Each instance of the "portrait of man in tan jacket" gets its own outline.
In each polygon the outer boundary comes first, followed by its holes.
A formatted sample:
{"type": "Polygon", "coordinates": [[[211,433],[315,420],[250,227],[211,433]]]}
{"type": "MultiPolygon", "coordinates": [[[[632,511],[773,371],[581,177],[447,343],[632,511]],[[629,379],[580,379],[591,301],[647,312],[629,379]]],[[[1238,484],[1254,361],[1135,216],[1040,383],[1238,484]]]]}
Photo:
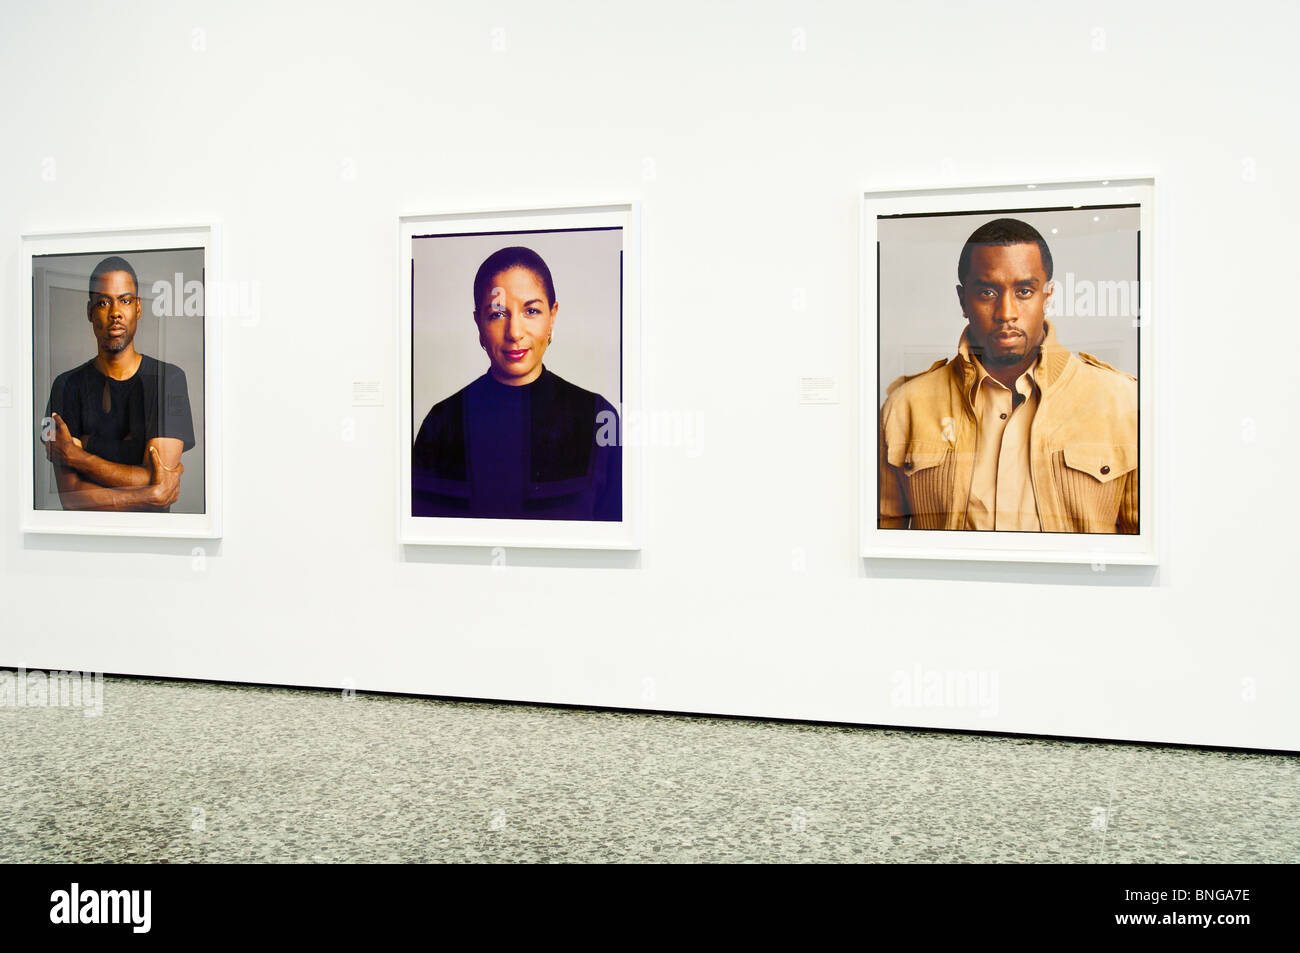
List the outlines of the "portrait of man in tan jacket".
{"type": "Polygon", "coordinates": [[[1020,219],[998,218],[981,224],[967,239],[959,255],[957,293],[965,323],[953,358],[937,361],[926,371],[897,379],[888,388],[879,419],[879,528],[886,529],[1135,534],[1139,532],[1137,379],[1084,352],[1075,353],[1059,342],[1047,308],[1056,289],[1051,251],[1040,232],[1020,219]]]}

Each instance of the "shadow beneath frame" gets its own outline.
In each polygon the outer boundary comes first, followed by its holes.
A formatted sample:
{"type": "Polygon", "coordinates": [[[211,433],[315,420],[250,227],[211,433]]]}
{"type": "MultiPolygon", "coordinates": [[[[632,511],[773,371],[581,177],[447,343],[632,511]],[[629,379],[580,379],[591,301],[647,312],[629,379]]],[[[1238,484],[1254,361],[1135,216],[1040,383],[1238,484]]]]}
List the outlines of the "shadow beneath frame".
{"type": "Polygon", "coordinates": [[[555,549],[532,547],[431,545],[427,544],[403,544],[400,548],[402,561],[408,563],[491,566],[510,566],[563,569],[582,568],[632,570],[641,569],[642,557],[640,550],[555,549]]]}
{"type": "Polygon", "coordinates": [[[860,557],[860,574],[863,578],[929,580],[951,582],[978,582],[1151,588],[1159,585],[1159,567],[1147,565],[1098,565],[1067,563],[1028,563],[1024,562],[873,557],[860,557]]]}
{"type": "Polygon", "coordinates": [[[223,541],[219,538],[129,536],[23,533],[23,546],[24,550],[70,553],[115,554],[137,554],[191,557],[201,554],[205,556],[220,556],[223,541]]]}

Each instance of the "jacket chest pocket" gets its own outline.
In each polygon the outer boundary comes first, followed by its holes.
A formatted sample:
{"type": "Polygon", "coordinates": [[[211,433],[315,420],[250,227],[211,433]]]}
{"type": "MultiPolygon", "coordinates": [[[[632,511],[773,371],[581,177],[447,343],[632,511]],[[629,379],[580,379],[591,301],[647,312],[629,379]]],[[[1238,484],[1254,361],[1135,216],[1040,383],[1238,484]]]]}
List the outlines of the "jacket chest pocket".
{"type": "Polygon", "coordinates": [[[909,508],[918,528],[943,528],[943,520],[952,505],[955,472],[953,451],[950,445],[942,443],[913,442],[897,449],[891,448],[888,462],[900,472],[907,489],[909,508]],[[940,520],[937,525],[928,525],[932,520],[940,520]]]}
{"type": "Polygon", "coordinates": [[[1064,518],[1073,532],[1114,532],[1124,495],[1131,482],[1125,478],[1136,471],[1138,464],[1137,446],[1117,444],[1068,443],[1050,454],[1053,478],[1061,498],[1064,518]]]}
{"type": "Polygon", "coordinates": [[[1137,468],[1137,448],[1123,445],[1070,443],[1065,445],[1061,450],[1064,466],[1073,472],[1091,476],[1098,484],[1103,485],[1114,481],[1137,468]]]}

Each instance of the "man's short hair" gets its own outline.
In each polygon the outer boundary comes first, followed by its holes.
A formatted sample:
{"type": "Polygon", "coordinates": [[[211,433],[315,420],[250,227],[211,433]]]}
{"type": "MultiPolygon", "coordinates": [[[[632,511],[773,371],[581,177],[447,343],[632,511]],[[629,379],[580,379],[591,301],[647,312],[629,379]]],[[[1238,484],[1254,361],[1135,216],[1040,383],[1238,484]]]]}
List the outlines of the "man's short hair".
{"type": "Polygon", "coordinates": [[[555,290],[550,270],[541,256],[532,249],[522,246],[511,246],[500,249],[489,256],[480,266],[475,276],[473,288],[475,312],[477,312],[484,297],[490,291],[492,279],[497,275],[512,268],[519,267],[533,272],[541,281],[548,297],[547,305],[555,304],[555,290]]]}
{"type": "Polygon", "coordinates": [[[104,275],[114,272],[125,272],[130,275],[138,297],[139,291],[138,279],[134,269],[125,259],[119,256],[110,256],[102,260],[96,265],[89,278],[88,287],[88,294],[93,297],[96,293],[95,285],[104,275]]]}
{"type": "Polygon", "coordinates": [[[1047,279],[1051,281],[1053,274],[1053,260],[1049,247],[1040,233],[1031,225],[1021,220],[1010,218],[1001,218],[987,222],[975,230],[966,241],[959,256],[958,269],[959,284],[964,286],[970,266],[973,248],[977,246],[1006,246],[1020,244],[1037,244],[1047,279]]]}

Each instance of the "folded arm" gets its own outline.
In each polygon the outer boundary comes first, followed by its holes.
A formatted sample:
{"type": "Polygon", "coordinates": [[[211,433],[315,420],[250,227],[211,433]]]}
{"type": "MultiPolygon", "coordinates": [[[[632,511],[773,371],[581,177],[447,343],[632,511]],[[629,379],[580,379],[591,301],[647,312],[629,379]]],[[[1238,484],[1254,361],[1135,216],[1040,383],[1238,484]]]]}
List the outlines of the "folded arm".
{"type": "Polygon", "coordinates": [[[154,511],[164,508],[158,505],[155,488],[151,486],[127,488],[104,487],[89,481],[83,480],[77,472],[63,467],[56,467],[55,472],[60,500],[64,509],[72,511],[154,511]]]}
{"type": "MultiPolygon", "coordinates": [[[[113,463],[79,448],[67,465],[78,472],[84,479],[104,487],[121,488],[148,487],[153,481],[150,467],[113,463]]],[[[164,467],[172,469],[179,465],[183,449],[182,440],[174,438],[155,438],[146,443],[146,455],[150,449],[157,449],[164,467]]]]}
{"type": "Polygon", "coordinates": [[[164,511],[178,499],[180,477],[184,469],[178,460],[173,467],[164,466],[159,448],[150,441],[147,457],[150,462],[150,470],[111,464],[106,466],[130,470],[137,469],[145,472],[145,485],[106,486],[88,478],[72,467],[55,463],[55,476],[61,503],[66,510],[98,511],[164,511]]]}
{"type": "MultiPolygon", "coordinates": [[[[46,456],[55,466],[74,471],[86,482],[108,488],[132,488],[147,487],[153,482],[151,466],[114,463],[91,453],[84,448],[84,439],[75,439],[58,413],[52,415],[55,427],[46,445],[46,456]]],[[[150,449],[157,449],[164,467],[170,470],[179,466],[184,444],[181,439],[160,437],[149,440],[144,448],[147,461],[150,449]]]]}

